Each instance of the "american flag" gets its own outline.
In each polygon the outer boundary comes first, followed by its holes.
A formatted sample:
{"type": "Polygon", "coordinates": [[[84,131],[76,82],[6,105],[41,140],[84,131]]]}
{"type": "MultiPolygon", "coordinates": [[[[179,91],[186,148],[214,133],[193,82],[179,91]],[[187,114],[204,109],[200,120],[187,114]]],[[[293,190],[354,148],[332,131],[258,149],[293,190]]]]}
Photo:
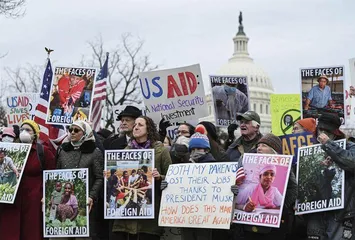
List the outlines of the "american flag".
{"type": "Polygon", "coordinates": [[[102,109],[103,108],[102,104],[102,100],[105,100],[107,95],[106,91],[108,72],[108,53],[107,53],[105,62],[100,71],[98,77],[97,75],[94,91],[93,99],[92,116],[92,124],[93,130],[97,131],[96,132],[100,130],[100,125],[102,109]]]}
{"type": "Polygon", "coordinates": [[[66,132],[63,126],[59,126],[46,124],[46,120],[47,108],[49,104],[50,92],[50,88],[52,84],[52,79],[53,73],[51,63],[49,58],[44,74],[42,82],[39,101],[37,105],[35,113],[34,120],[40,127],[40,134],[39,139],[46,143],[51,142],[55,150],[58,146],[66,136],[66,132]]]}

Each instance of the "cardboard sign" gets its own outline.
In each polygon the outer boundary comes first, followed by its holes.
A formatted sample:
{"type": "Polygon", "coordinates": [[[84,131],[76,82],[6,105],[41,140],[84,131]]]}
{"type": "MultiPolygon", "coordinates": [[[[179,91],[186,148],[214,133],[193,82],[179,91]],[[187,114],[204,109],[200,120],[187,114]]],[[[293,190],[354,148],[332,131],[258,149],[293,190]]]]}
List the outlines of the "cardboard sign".
{"type": "Polygon", "coordinates": [[[345,102],[344,93],[345,79],[344,66],[328,66],[330,67],[308,68],[300,69],[301,83],[301,90],[302,98],[301,102],[302,110],[302,118],[318,118],[321,114],[326,112],[336,114],[342,119],[342,124],[346,123],[345,122],[344,117],[344,100],[345,102]],[[323,80],[318,83],[318,78],[321,76],[326,76],[328,79],[328,81],[323,80]]]}
{"type": "Polygon", "coordinates": [[[288,155],[253,154],[245,153],[243,157],[243,166],[246,176],[246,178],[243,183],[239,188],[239,192],[236,198],[235,205],[235,209],[233,219],[233,223],[237,223],[250,225],[263,226],[278,228],[280,227],[282,213],[291,166],[292,160],[292,156],[288,155]],[[268,189],[265,191],[265,185],[268,189]]]}
{"type": "Polygon", "coordinates": [[[0,142],[0,154],[3,159],[2,163],[0,165],[0,203],[5,203],[12,204],[14,203],[17,192],[24,170],[31,148],[31,144],[15,143],[10,143],[0,142]]]}
{"type": "Polygon", "coordinates": [[[154,179],[152,175],[152,171],[154,168],[154,149],[132,149],[128,150],[105,150],[105,168],[106,176],[104,185],[106,200],[104,218],[107,219],[154,219],[154,179]]]}
{"type": "Polygon", "coordinates": [[[238,165],[237,163],[198,163],[194,164],[178,164],[170,165],[166,177],[169,186],[163,191],[159,217],[159,226],[202,228],[229,229],[230,227],[233,202],[233,194],[229,188],[234,184],[238,165]]]}
{"type": "Polygon", "coordinates": [[[300,94],[271,94],[270,101],[271,108],[272,128],[272,133],[277,136],[281,136],[287,134],[292,134],[293,125],[295,122],[301,119],[300,102],[300,94]]]}
{"type": "Polygon", "coordinates": [[[35,93],[19,93],[17,94],[12,94],[7,96],[6,99],[6,117],[8,125],[9,126],[18,125],[20,126],[24,120],[29,119],[33,120],[35,112],[36,107],[38,102],[39,94],[35,93]]]}
{"type": "Polygon", "coordinates": [[[231,124],[235,123],[237,115],[242,114],[249,110],[250,106],[248,82],[247,81],[247,77],[243,76],[210,76],[210,80],[212,89],[212,96],[214,104],[215,112],[215,116],[216,126],[227,127],[231,124]]]}
{"type": "Polygon", "coordinates": [[[46,123],[53,124],[60,124],[69,125],[77,120],[83,120],[90,121],[91,112],[93,97],[93,92],[96,76],[98,72],[97,69],[92,68],[64,67],[56,67],[54,70],[53,79],[51,89],[51,95],[47,115],[46,123]]]}
{"type": "Polygon", "coordinates": [[[208,116],[208,109],[203,85],[203,81],[200,66],[197,64],[191,66],[157,71],[143,72],[139,74],[139,80],[145,106],[146,115],[152,118],[157,124],[163,118],[172,122],[178,122],[192,119],[196,119],[208,116]]]}
{"type": "Polygon", "coordinates": [[[89,237],[89,207],[87,203],[89,195],[88,192],[89,172],[87,168],[81,168],[79,169],[71,169],[47,170],[43,172],[43,187],[44,205],[43,215],[44,221],[43,225],[44,235],[45,238],[56,237],[89,237]]]}
{"type": "MultiPolygon", "coordinates": [[[[302,147],[298,149],[298,161],[296,178],[298,183],[298,194],[295,209],[295,215],[297,215],[334,210],[344,208],[344,189],[345,185],[344,182],[345,175],[344,170],[340,169],[333,161],[331,157],[326,154],[322,149],[320,143],[312,146],[302,147]]],[[[335,141],[341,148],[345,149],[346,145],[346,139],[335,141]]]]}

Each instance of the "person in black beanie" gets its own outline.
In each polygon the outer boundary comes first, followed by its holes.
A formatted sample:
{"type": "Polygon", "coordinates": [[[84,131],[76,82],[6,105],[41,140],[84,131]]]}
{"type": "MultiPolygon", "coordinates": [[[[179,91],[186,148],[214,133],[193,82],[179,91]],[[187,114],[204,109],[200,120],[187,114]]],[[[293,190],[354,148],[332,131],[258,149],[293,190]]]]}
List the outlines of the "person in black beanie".
{"type": "Polygon", "coordinates": [[[229,162],[229,159],[223,148],[220,146],[220,142],[218,138],[216,126],[210,122],[204,121],[202,121],[196,126],[195,131],[196,132],[207,135],[208,138],[211,146],[211,153],[218,163],[219,162],[229,162]]]}

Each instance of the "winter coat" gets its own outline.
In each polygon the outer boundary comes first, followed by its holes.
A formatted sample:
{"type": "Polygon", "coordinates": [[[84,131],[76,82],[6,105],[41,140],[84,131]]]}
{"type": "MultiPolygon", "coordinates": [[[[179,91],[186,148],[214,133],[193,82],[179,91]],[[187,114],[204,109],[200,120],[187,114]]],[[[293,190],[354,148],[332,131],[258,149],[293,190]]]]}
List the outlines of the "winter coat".
{"type": "Polygon", "coordinates": [[[186,145],[180,144],[176,144],[176,143],[171,146],[169,154],[170,152],[171,159],[173,164],[186,163],[188,163],[190,154],[186,145]]]}
{"type": "Polygon", "coordinates": [[[244,141],[242,136],[240,137],[234,142],[230,145],[226,153],[227,154],[230,161],[235,162],[239,161],[240,158],[245,152],[250,153],[255,153],[256,151],[257,146],[258,142],[262,137],[262,134],[259,133],[250,143],[251,147],[252,146],[249,151],[245,151],[243,144],[244,141]]]}
{"type": "Polygon", "coordinates": [[[115,136],[108,138],[104,140],[103,145],[106,151],[107,150],[115,150],[124,149],[126,148],[128,144],[126,136],[124,134],[123,136],[115,135],[115,136]]]}
{"type": "Polygon", "coordinates": [[[88,168],[89,174],[89,197],[93,199],[94,201],[98,199],[100,192],[103,187],[103,156],[101,152],[95,145],[95,141],[85,141],[76,151],[70,142],[63,143],[59,152],[57,162],[57,169],[67,169],[84,168],[88,168]]]}
{"type": "MultiPolygon", "coordinates": [[[[163,233],[163,229],[158,226],[158,221],[160,209],[161,194],[160,185],[161,181],[154,180],[155,182],[154,189],[155,193],[154,202],[155,215],[154,219],[125,220],[115,220],[113,227],[113,232],[126,232],[132,234],[145,233],[147,234],[160,235],[163,233]]],[[[157,170],[161,175],[162,179],[165,179],[165,176],[171,163],[171,159],[168,151],[161,142],[156,142],[152,144],[152,147],[155,151],[155,158],[154,165],[157,170]]],[[[126,149],[133,149],[129,145],[126,149]]]]}
{"type": "Polygon", "coordinates": [[[212,140],[210,140],[211,149],[211,153],[216,161],[219,162],[228,162],[230,161],[228,156],[225,151],[216,141],[212,140]]]}
{"type": "MultiPolygon", "coordinates": [[[[0,239],[7,240],[43,240],[43,220],[41,200],[43,196],[43,169],[41,168],[40,161],[37,154],[36,143],[33,143],[28,158],[17,193],[14,204],[0,204],[0,239]]],[[[45,170],[50,170],[55,169],[55,158],[52,152],[45,146],[43,146],[45,167],[45,170]]]]}

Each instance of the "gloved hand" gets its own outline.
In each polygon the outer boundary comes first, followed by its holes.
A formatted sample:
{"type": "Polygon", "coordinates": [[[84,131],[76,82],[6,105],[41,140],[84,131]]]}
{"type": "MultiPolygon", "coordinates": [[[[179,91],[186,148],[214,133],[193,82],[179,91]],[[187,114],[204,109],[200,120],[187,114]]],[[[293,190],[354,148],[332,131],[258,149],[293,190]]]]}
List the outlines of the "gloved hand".
{"type": "Polygon", "coordinates": [[[231,188],[231,190],[235,196],[238,195],[239,191],[239,186],[237,185],[232,185],[231,188]]]}
{"type": "Polygon", "coordinates": [[[163,190],[168,187],[168,182],[166,180],[162,180],[161,182],[160,189],[163,190]]]}
{"type": "Polygon", "coordinates": [[[238,127],[238,124],[232,123],[234,124],[230,124],[227,129],[228,131],[229,140],[230,139],[234,139],[234,131],[238,129],[239,125],[238,127]]]}
{"type": "Polygon", "coordinates": [[[167,130],[166,129],[170,126],[172,126],[170,122],[169,121],[165,121],[164,118],[162,118],[159,123],[159,132],[160,136],[164,137],[164,139],[167,133],[167,130]]]}

